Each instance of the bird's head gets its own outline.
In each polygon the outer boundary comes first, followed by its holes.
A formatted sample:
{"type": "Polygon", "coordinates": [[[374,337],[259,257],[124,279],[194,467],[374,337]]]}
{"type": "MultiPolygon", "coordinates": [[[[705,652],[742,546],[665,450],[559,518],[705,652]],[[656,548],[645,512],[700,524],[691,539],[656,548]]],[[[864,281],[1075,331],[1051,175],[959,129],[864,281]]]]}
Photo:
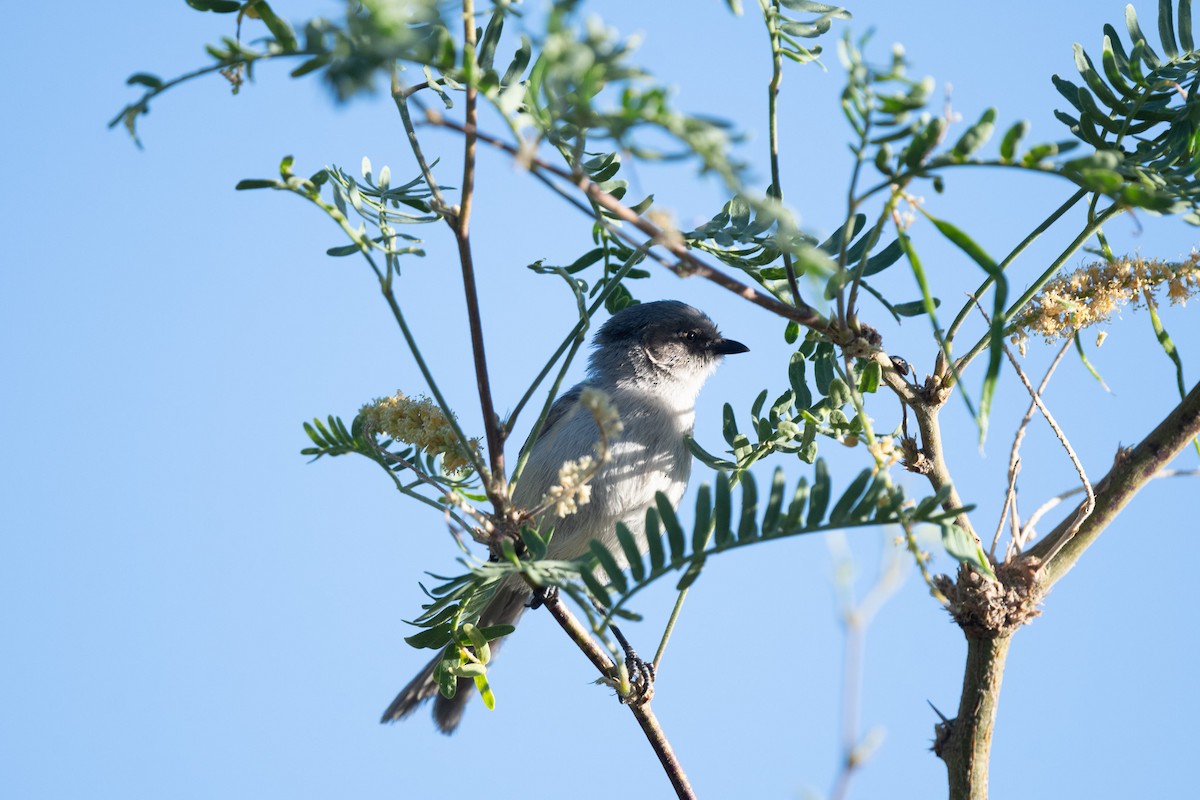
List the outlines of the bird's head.
{"type": "Polygon", "coordinates": [[[598,331],[593,342],[595,349],[589,362],[593,375],[620,383],[631,383],[646,387],[678,384],[679,389],[697,391],[725,355],[747,352],[749,348],[739,342],[724,337],[706,314],[682,302],[665,300],[631,305],[614,314],[598,331]]]}

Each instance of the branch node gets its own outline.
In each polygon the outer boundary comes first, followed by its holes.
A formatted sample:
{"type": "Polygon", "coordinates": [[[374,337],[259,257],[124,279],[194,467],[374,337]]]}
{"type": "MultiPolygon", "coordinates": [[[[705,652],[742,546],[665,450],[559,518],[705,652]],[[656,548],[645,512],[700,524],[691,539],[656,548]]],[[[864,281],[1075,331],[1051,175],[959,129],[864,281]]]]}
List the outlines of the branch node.
{"type": "Polygon", "coordinates": [[[906,436],[901,439],[902,466],[908,471],[923,475],[929,475],[933,470],[933,464],[924,451],[919,447],[915,438],[906,436]]]}
{"type": "Polygon", "coordinates": [[[1025,556],[996,566],[997,581],[991,581],[964,564],[960,566],[957,582],[946,575],[935,576],[934,584],[948,600],[947,610],[968,639],[992,639],[1008,636],[1040,614],[1039,605],[1044,594],[1038,585],[1037,573],[1042,561],[1034,557],[1025,556]]]}

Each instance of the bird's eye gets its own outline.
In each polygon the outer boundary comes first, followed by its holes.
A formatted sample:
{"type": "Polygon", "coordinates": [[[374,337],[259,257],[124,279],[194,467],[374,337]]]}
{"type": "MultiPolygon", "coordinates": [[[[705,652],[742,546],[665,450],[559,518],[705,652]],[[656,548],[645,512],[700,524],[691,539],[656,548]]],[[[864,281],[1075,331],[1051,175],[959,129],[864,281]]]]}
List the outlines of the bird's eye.
{"type": "Polygon", "coordinates": [[[685,339],[689,341],[695,341],[698,337],[697,331],[689,331],[685,333],[685,339]]]}

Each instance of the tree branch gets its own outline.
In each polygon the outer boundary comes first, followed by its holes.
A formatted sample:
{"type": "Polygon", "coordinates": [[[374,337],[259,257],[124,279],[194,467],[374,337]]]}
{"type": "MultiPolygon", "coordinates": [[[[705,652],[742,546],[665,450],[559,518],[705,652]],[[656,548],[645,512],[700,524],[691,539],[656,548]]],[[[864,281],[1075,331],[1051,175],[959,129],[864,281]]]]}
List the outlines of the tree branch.
{"type": "Polygon", "coordinates": [[[1047,560],[1041,566],[1038,582],[1040,591],[1045,592],[1066,574],[1105,528],[1112,522],[1127,503],[1200,433],[1200,383],[1198,383],[1149,435],[1133,448],[1119,450],[1111,471],[1095,486],[1095,510],[1072,537],[1070,530],[1078,508],[1028,551],[1027,556],[1047,560]]]}
{"type": "Polygon", "coordinates": [[[987,800],[990,749],[1006,658],[1011,642],[1011,635],[992,638],[968,638],[968,652],[958,718],[944,721],[936,726],[936,736],[932,750],[947,765],[950,800],[987,800]]]}
{"type": "MultiPolygon", "coordinates": [[[[668,777],[680,800],[695,800],[696,796],[656,717],[653,713],[649,701],[639,703],[633,702],[626,704],[637,720],[668,777]]],[[[557,593],[550,593],[542,600],[547,609],[568,635],[604,677],[611,677],[617,667],[568,608],[557,593]]]]}

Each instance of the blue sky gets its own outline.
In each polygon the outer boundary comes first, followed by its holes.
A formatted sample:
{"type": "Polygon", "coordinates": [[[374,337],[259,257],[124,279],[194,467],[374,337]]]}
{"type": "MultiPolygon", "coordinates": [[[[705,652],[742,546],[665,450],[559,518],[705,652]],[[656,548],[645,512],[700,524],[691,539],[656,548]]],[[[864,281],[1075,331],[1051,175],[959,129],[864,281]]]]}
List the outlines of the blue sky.
{"type": "MultiPolygon", "coordinates": [[[[193,13],[185,4],[116,1],[75,7],[24,2],[8,13],[14,40],[2,52],[8,122],[0,133],[7,157],[0,300],[5,438],[0,606],[6,654],[1,661],[0,789],[11,798],[405,797],[490,786],[497,797],[667,796],[668,787],[636,727],[547,618],[531,613],[493,672],[498,709],[472,708],[455,738],[438,736],[425,715],[385,728],[377,716],[427,656],[404,645],[424,572],[453,570],[455,552],[439,518],[400,498],[363,458],[304,463],[301,423],[397,390],[420,391],[417,374],[363,264],[323,255],[340,241],[336,228],[287,195],[232,191],[238,179],[271,176],[285,153],[307,174],[330,162],[354,169],[364,155],[406,179],[416,173],[391,101],[381,95],[336,108],[316,80],[294,81],[270,64],[235,98],[219,78],[190,84],[159,100],[141,124],[145,151],[103,125],[133,94],[122,82],[141,69],[170,76],[207,63],[201,46],[230,32],[231,18],[193,13]]],[[[1005,679],[991,773],[995,797],[1178,795],[1190,786],[1198,702],[1190,666],[1200,655],[1191,608],[1194,485],[1177,478],[1150,485],[1048,599],[1042,617],[1018,633],[1005,679]]],[[[838,768],[842,648],[829,543],[810,537],[733,553],[711,563],[693,594],[662,671],[654,706],[701,796],[804,797],[828,792],[838,768]]],[[[1014,3],[951,14],[944,2],[853,3],[855,32],[873,27],[876,59],[903,41],[917,74],[932,74],[967,121],[994,104],[1002,122],[1031,119],[1034,139],[1066,139],[1050,74],[1073,74],[1072,42],[1097,50],[1105,21],[1121,29],[1122,3],[1014,3]]],[[[574,314],[564,289],[524,268],[537,258],[566,264],[588,248],[590,225],[495,153],[483,153],[474,231],[498,407],[510,407],[574,314]]],[[[882,728],[886,739],[853,784],[855,796],[932,797],[944,792],[944,768],[928,751],[936,706],[951,714],[957,705],[965,644],[912,573],[868,631],[859,731],[882,728]]],[[[643,33],[642,62],[677,91],[680,107],[731,119],[751,135],[743,150],[765,185],[765,33],[754,15],[734,19],[718,0],[681,4],[616,1],[595,6],[623,33],[643,33]]],[[[1046,397],[1093,477],[1104,474],[1118,446],[1140,440],[1175,403],[1174,374],[1143,313],[1126,313],[1093,359],[1114,392],[1108,395],[1070,358],[1046,397]]],[[[784,188],[806,227],[823,234],[837,226],[850,163],[837,99],[844,77],[831,48],[825,65],[787,71],[781,117],[784,188]]],[[[697,438],[718,450],[721,402],[746,410],[760,389],[784,387],[787,351],[778,325],[712,285],[659,273],[635,288],[640,298],[675,297],[702,307],[752,354],[728,360],[698,405],[697,438]]],[[[407,263],[399,296],[467,430],[480,430],[452,243],[440,226],[427,227],[428,258],[407,263]]],[[[980,173],[954,175],[944,196],[925,190],[928,209],[970,231],[994,254],[1005,253],[1072,191],[1053,179],[980,173]]],[[[1012,434],[1026,401],[1007,373],[983,454],[960,402],[946,411],[948,457],[982,530],[994,527],[1012,434]]],[[[685,225],[711,217],[724,199],[719,187],[681,166],[638,169],[638,183],[685,225]]],[[[1121,218],[1107,230],[1116,250],[1176,260],[1191,252],[1197,233],[1180,220],[1121,218]]],[[[1024,454],[1023,509],[1073,485],[1073,470],[1041,422],[1035,421],[1024,454]]],[[[978,270],[919,225],[912,231],[947,305],[978,284],[978,270]]],[[[888,346],[927,372],[932,354],[925,319],[885,330],[888,346]]],[[[895,532],[853,534],[859,592],[869,587],[895,532]]],[[[639,598],[647,622],[626,632],[650,651],[673,598],[665,583],[639,598]]],[[[1163,314],[1194,381],[1200,337],[1193,306],[1163,314]]],[[[1029,281],[1077,230],[1067,225],[1019,262],[1015,282],[1029,281]]],[[[288,19],[335,11],[331,2],[277,2],[288,19]]],[[[862,462],[825,446],[842,486],[862,462]]],[[[458,141],[430,131],[428,147],[455,164],[458,141]]],[[[912,277],[897,267],[886,288],[916,298],[912,277]]],[[[888,428],[899,411],[881,397],[873,413],[888,428]]],[[[1026,364],[1038,375],[1050,352],[1034,343],[1026,364]]],[[[1139,2],[1145,29],[1154,29],[1154,3],[1139,2]]],[[[792,481],[808,468],[786,461],[792,481]]],[[[1196,467],[1191,450],[1175,466],[1196,467]]]]}

